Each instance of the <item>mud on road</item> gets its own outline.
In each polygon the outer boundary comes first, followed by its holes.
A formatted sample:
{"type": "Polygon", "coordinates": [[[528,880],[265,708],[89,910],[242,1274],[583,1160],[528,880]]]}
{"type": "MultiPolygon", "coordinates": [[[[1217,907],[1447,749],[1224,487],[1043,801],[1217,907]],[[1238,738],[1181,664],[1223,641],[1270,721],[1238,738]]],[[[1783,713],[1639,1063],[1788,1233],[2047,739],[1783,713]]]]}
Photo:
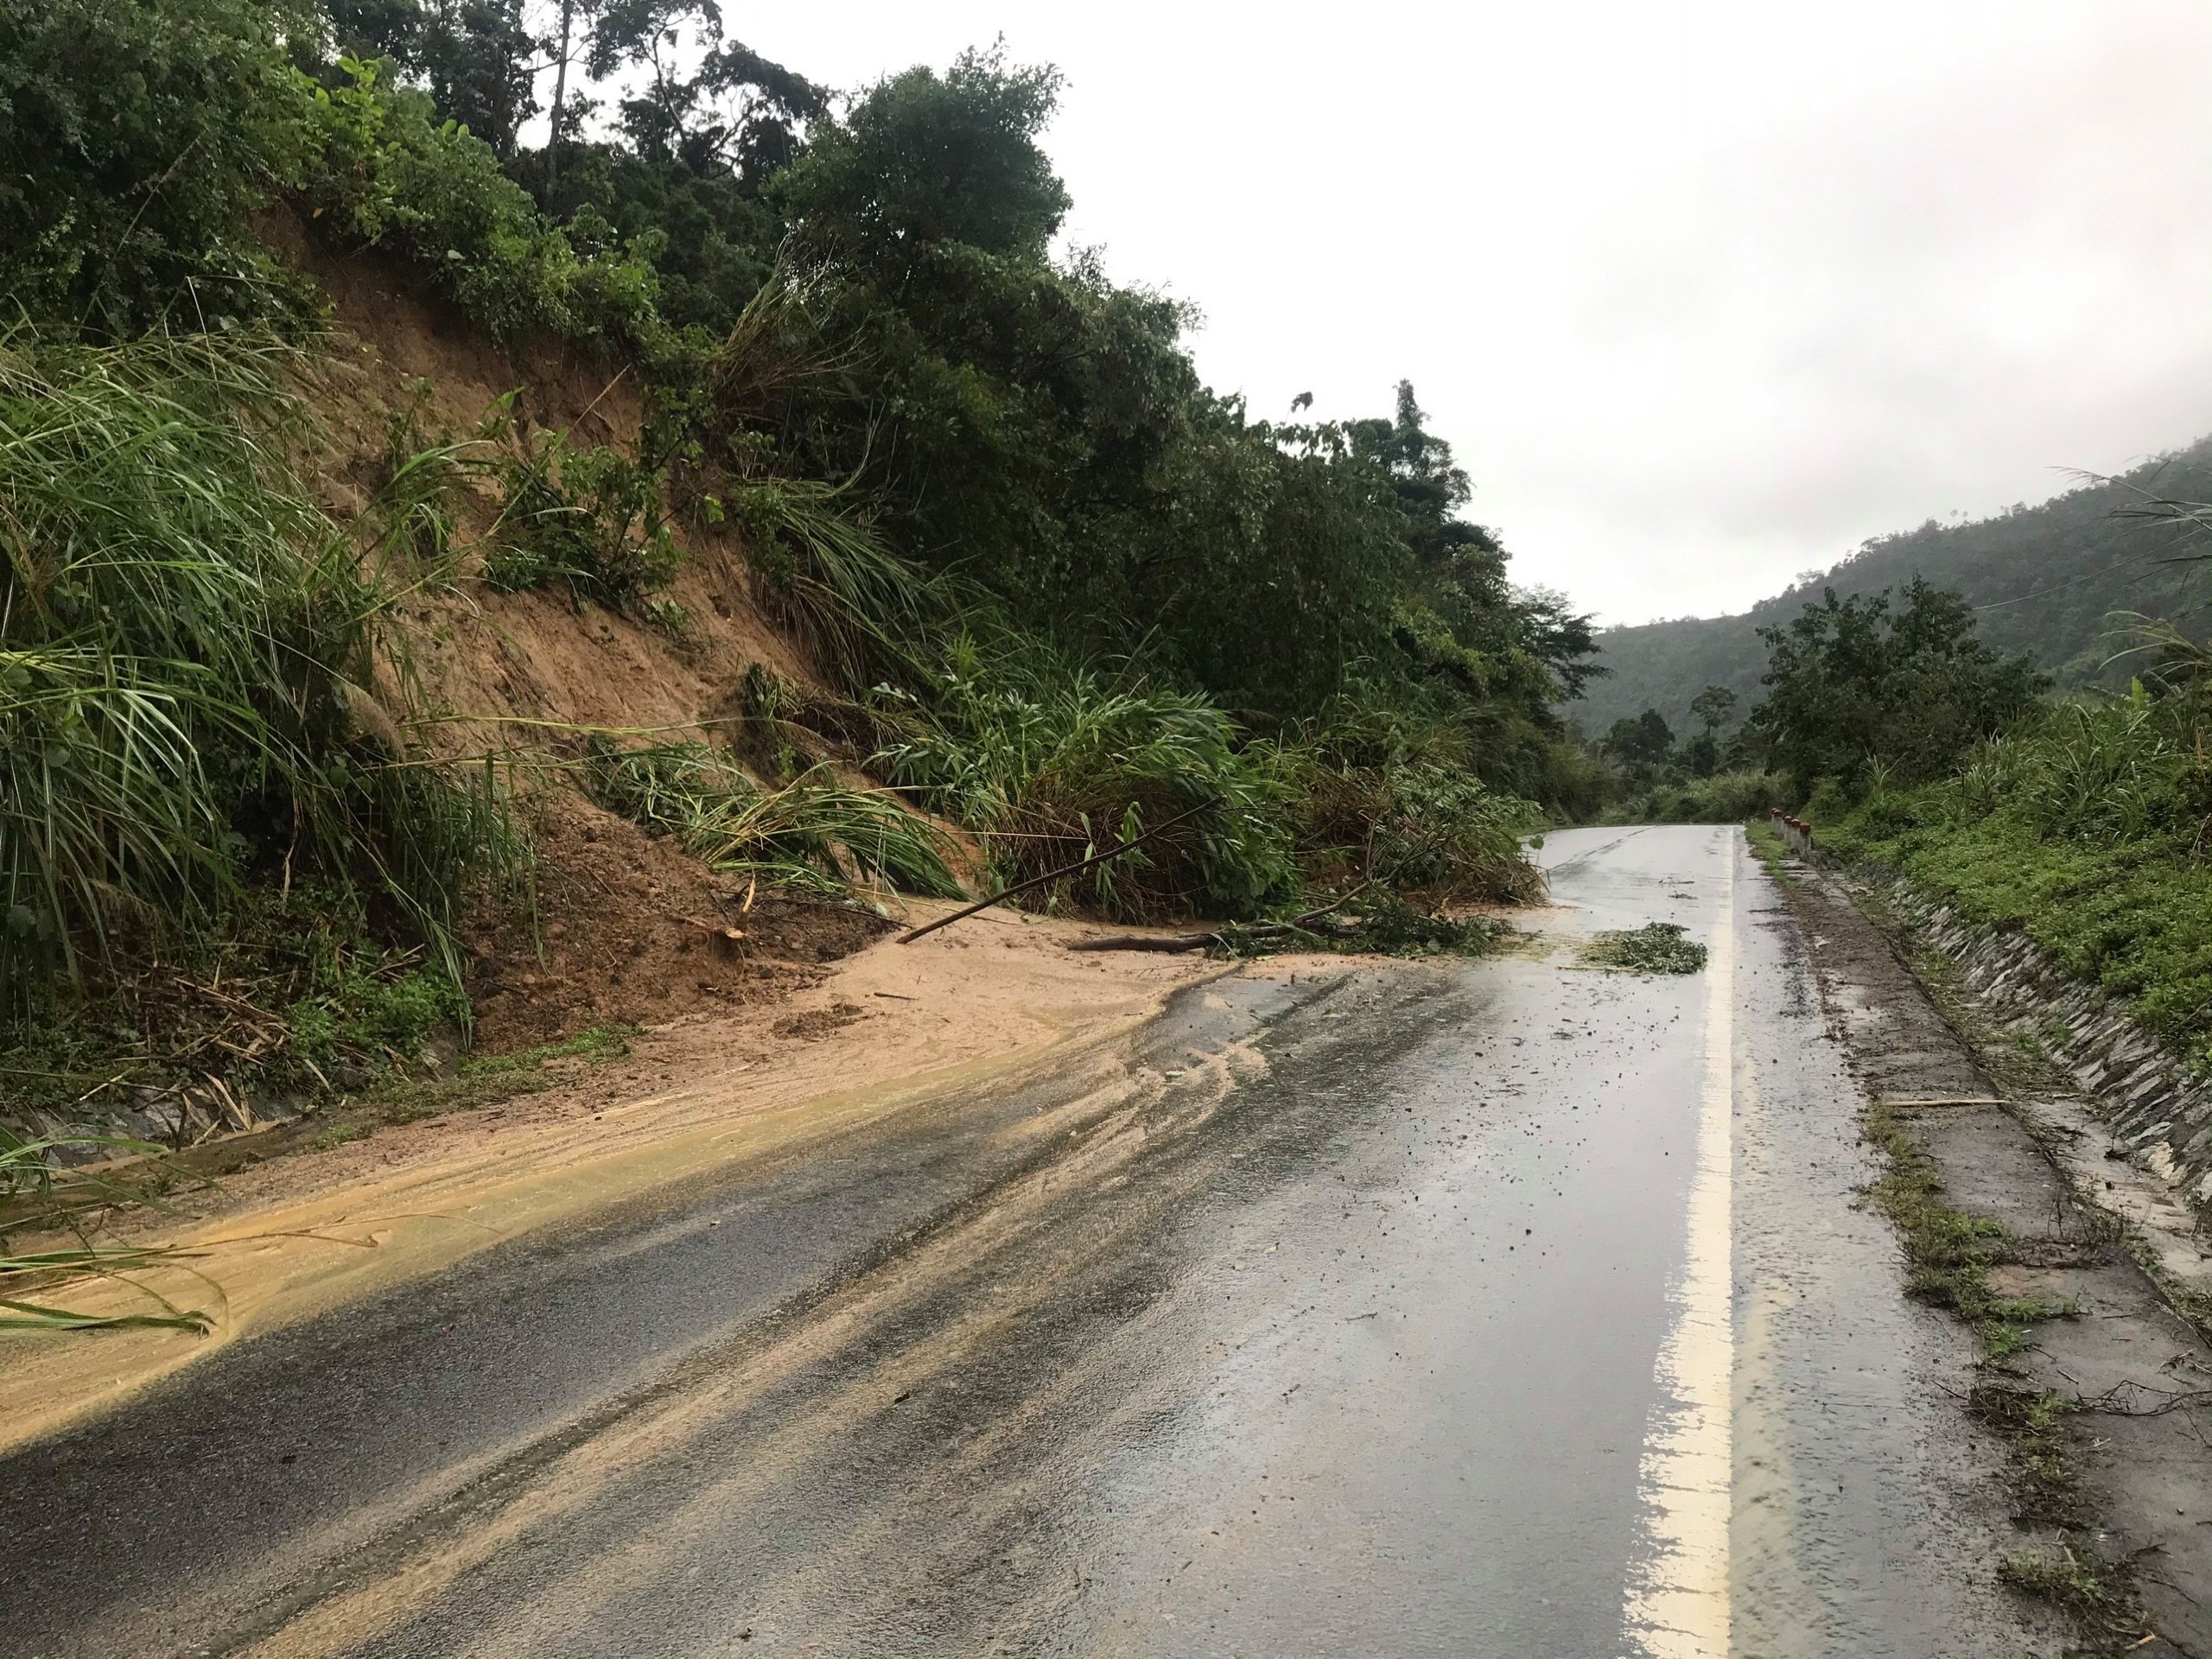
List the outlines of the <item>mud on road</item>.
{"type": "MultiPolygon", "coordinates": [[[[731,1101],[733,1147],[588,1212],[562,1211],[429,1273],[265,1328],[0,1461],[0,1652],[51,1659],[212,1654],[391,1659],[795,1655],[1514,1655],[1545,1659],[2060,1659],[2081,1637],[2080,1611],[2007,1587],[2002,1564],[2024,1547],[2156,1543],[2181,1561],[2193,1511],[2157,1531],[2088,1436],[2078,1511],[2016,1520],[2018,1440],[1965,1408],[1993,1378],[1980,1335],[1908,1292],[1897,1231],[1862,1199],[1885,1168],[1860,1133],[1867,1090],[1994,1096],[1895,959],[1840,899],[1775,883],[1728,828],[1564,833],[1542,849],[1555,901],[1520,949],[1474,963],[1279,962],[1187,987],[1141,1027],[850,1112],[809,1116],[805,1134],[764,1138],[731,1101]],[[1662,976],[1590,969],[1590,938],[1656,922],[1706,948],[1701,972],[1662,976]]],[[[2063,1209],[2003,1112],[1913,1117],[1957,1205],[1987,1203],[2028,1248],[1990,1272],[2061,1273],[2110,1317],[2040,1322],[2005,1375],[2031,1403],[2061,1367],[2099,1388],[2103,1352],[2057,1343],[2157,1328],[2087,1209],[2063,1209]]],[[[2131,1592],[2187,1652],[2185,1614],[2152,1602],[2153,1558],[2137,1556],[2131,1592]]],[[[950,996],[891,1004],[918,1033],[958,1016],[950,996]]],[[[2112,1422],[2130,1435],[2194,1431],[2180,1408],[2112,1422]]]]}

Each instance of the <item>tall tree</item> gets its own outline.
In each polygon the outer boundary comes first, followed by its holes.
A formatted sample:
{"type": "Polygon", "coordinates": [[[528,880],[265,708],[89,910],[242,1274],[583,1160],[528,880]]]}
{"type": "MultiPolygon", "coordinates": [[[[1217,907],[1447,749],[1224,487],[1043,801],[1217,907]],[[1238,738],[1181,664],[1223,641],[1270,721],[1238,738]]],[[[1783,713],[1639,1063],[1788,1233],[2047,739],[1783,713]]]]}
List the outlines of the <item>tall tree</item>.
{"type": "Polygon", "coordinates": [[[798,153],[793,124],[827,115],[827,91],[736,41],[725,39],[721,11],[715,0],[594,0],[586,67],[594,79],[603,79],[626,68],[642,68],[648,73],[642,94],[622,100],[621,126],[640,156],[677,163],[699,175],[718,168],[732,168],[755,183],[798,153]],[[692,51],[699,53],[695,67],[684,68],[692,51]]]}
{"type": "Polygon", "coordinates": [[[1878,763],[1904,782],[1939,778],[1978,741],[1996,734],[2024,712],[2049,683],[2025,658],[2004,658],[1976,639],[1974,613],[1959,595],[1915,577],[1893,607],[1892,590],[1840,597],[1832,587],[1788,625],[1760,629],[1769,652],[1766,698],[1753,716],[1802,792],[1825,777],[1854,788],[1878,763]]]}
{"type": "Polygon", "coordinates": [[[1042,260],[1071,204],[1068,194],[1037,140],[1056,105],[1063,78],[1048,67],[1009,67],[1001,52],[963,54],[942,77],[928,68],[911,69],[874,87],[844,124],[823,133],[779,182],[782,197],[810,238],[858,254],[893,281],[906,276],[931,248],[955,243],[995,256],[1042,260]]]}
{"type": "Polygon", "coordinates": [[[524,24],[522,0],[437,0],[423,18],[415,59],[441,114],[467,127],[503,160],[512,157],[520,128],[539,108],[535,95],[537,45],[524,24]]]}
{"type": "Polygon", "coordinates": [[[1727,722],[1739,702],[1735,690],[1719,684],[1708,684],[1691,702],[1692,714],[1699,720],[1706,736],[1716,738],[1719,728],[1727,722]]]}
{"type": "Polygon", "coordinates": [[[557,188],[561,151],[569,140],[572,111],[568,94],[569,75],[584,41],[589,39],[604,0],[561,0],[556,32],[550,42],[555,73],[545,167],[546,189],[549,195],[557,188]]]}
{"type": "Polygon", "coordinates": [[[1655,766],[1664,765],[1673,753],[1673,733],[1657,709],[1647,709],[1641,715],[1619,719],[1611,728],[1603,746],[1605,750],[1624,761],[1635,766],[1655,766]]]}

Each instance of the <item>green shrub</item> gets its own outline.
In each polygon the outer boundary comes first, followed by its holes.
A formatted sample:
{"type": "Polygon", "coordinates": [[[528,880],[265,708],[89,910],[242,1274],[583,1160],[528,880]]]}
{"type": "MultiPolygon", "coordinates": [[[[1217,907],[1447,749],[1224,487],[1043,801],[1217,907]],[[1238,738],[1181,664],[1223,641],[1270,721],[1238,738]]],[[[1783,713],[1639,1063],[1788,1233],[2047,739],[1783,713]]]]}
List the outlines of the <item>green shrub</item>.
{"type": "Polygon", "coordinates": [[[386,85],[383,65],[341,59],[340,85],[312,88],[313,116],[296,197],[320,233],[345,245],[380,248],[413,262],[476,323],[497,339],[516,341],[537,331],[649,352],[662,343],[655,275],[645,251],[609,250],[582,256],[563,230],[541,215],[529,194],[504,174],[491,147],[450,121],[441,121],[427,93],[386,85]]]}
{"type": "Polygon", "coordinates": [[[955,643],[949,670],[938,682],[925,729],[878,757],[899,785],[983,836],[996,871],[1008,886],[1077,861],[1106,847],[1191,815],[1141,848],[1047,889],[1040,902],[1072,904],[1116,918],[1150,920],[1194,914],[1250,917],[1294,885],[1280,783],[1266,756],[1240,747],[1233,722],[1201,696],[1150,688],[1115,689],[1089,672],[1065,669],[1048,657],[988,661],[972,640],[955,643]]]}
{"type": "Polygon", "coordinates": [[[1707,946],[1687,939],[1685,928],[1680,924],[1654,922],[1635,930],[1599,931],[1582,950],[1581,959],[1589,965],[1646,975],[1687,975],[1701,971],[1708,960],[1707,946]]]}
{"type": "Polygon", "coordinates": [[[517,446],[494,465],[505,496],[484,572],[493,587],[511,592],[561,582],[574,594],[624,609],[638,608],[646,594],[668,584],[682,561],[662,510],[660,474],[613,447],[575,448],[567,432],[541,431],[527,448],[517,446]]]}
{"type": "Polygon", "coordinates": [[[466,1018],[468,1006],[459,987],[443,974],[414,969],[383,976],[353,970],[313,995],[293,1003],[286,1012],[295,1048],[302,1061],[324,1069],[341,1057],[420,1058],[424,1041],[441,1027],[460,1025],[466,1018]]]}

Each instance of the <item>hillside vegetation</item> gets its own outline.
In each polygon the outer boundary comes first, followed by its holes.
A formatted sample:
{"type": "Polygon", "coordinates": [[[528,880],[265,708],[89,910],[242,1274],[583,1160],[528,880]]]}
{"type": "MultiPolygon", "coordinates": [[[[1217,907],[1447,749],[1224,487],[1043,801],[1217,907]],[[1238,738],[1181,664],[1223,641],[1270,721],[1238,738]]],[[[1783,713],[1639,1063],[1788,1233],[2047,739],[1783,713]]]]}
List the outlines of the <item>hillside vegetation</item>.
{"type": "Polygon", "coordinates": [[[50,1128],[116,1116],[182,1141],[254,1118],[252,1102],[360,1086],[474,1030],[512,1043],[762,990],[869,935],[880,898],[995,889],[1133,843],[1023,902],[1133,921],[1330,914],[1379,938],[1468,939],[1442,907],[1534,892],[1517,837],[1546,813],[1594,808],[1603,776],[1551,711],[1585,672],[1586,620],[1510,583],[1505,550],[1462,514],[1471,486],[1405,383],[1372,420],[1272,423],[1198,381],[1179,305],[1052,249],[1070,202],[1039,143],[1060,90],[1055,73],[982,53],[897,75],[844,101],[732,39],[703,0],[558,7],[543,40],[518,2],[56,0],[8,11],[0,36],[0,210],[44,232],[0,245],[0,278],[17,313],[0,350],[0,1119],[50,1128]]]}
{"type": "MultiPolygon", "coordinates": [[[[1993,649],[1961,596],[1916,578],[1899,590],[1846,596],[1831,588],[1787,620],[1763,627],[1762,696],[1724,746],[1709,728],[1689,746],[1669,746],[1654,715],[1623,722],[1611,747],[1626,791],[1611,811],[1624,821],[1755,819],[1778,805],[1811,818],[1817,847],[1897,874],[1974,923],[2030,936],[2069,971],[2126,1005],[2143,1027],[2200,1071],[2212,1066],[2212,651],[2180,620],[2142,618],[2121,641],[2136,671],[2125,691],[2056,690],[2028,658],[1993,649]]],[[[2176,498],[2128,507],[2173,532],[2171,556],[2201,564],[2210,507],[2176,498]]],[[[1733,711],[1725,691],[1700,698],[1709,717],[1733,711]]]]}
{"type": "Polygon", "coordinates": [[[1831,569],[1736,616],[1670,621],[1601,631],[1598,663],[1607,671],[1567,712],[1593,738],[1618,721],[1655,708],[1676,733],[1692,730],[1691,702],[1709,684],[1733,690],[1747,710],[1758,698],[1765,654],[1758,631],[1786,620],[1827,587],[1843,595],[1870,595],[1922,579],[1960,594],[1974,610],[1980,637],[2001,653],[2024,655],[2063,686],[2126,687],[2133,666],[2111,658],[2127,647],[2111,619],[2122,613],[2199,622],[2212,590],[2201,565],[2171,562],[2182,531],[2171,521],[2130,516],[2149,500],[2212,499],[2212,438],[2107,481],[2086,484],[2042,503],[1967,523],[1937,524],[1876,538],[1831,569]]]}

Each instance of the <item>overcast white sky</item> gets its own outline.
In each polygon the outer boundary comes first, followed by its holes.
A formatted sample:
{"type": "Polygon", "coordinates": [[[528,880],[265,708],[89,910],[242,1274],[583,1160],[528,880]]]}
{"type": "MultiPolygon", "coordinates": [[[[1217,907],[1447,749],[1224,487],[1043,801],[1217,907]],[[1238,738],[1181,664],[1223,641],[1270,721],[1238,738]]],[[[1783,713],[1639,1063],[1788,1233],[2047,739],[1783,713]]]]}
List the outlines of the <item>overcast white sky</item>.
{"type": "Polygon", "coordinates": [[[1103,246],[1109,272],[1197,302],[1207,321],[1192,343],[1205,377],[1270,416],[1309,389],[1322,416],[1382,412],[1405,376],[1477,482],[1474,515],[1503,531],[1519,582],[1554,585],[1608,623],[1736,610],[1882,531],[2051,494],[2071,467],[2107,471],[2212,430],[2212,6],[2204,0],[1853,0],[1853,4],[1606,3],[1351,5],[860,0],[860,3],[727,8],[731,34],[814,79],[847,88],[1003,35],[1012,56],[1060,65],[1069,86],[1047,143],[1076,199],[1071,238],[1103,246]]]}

